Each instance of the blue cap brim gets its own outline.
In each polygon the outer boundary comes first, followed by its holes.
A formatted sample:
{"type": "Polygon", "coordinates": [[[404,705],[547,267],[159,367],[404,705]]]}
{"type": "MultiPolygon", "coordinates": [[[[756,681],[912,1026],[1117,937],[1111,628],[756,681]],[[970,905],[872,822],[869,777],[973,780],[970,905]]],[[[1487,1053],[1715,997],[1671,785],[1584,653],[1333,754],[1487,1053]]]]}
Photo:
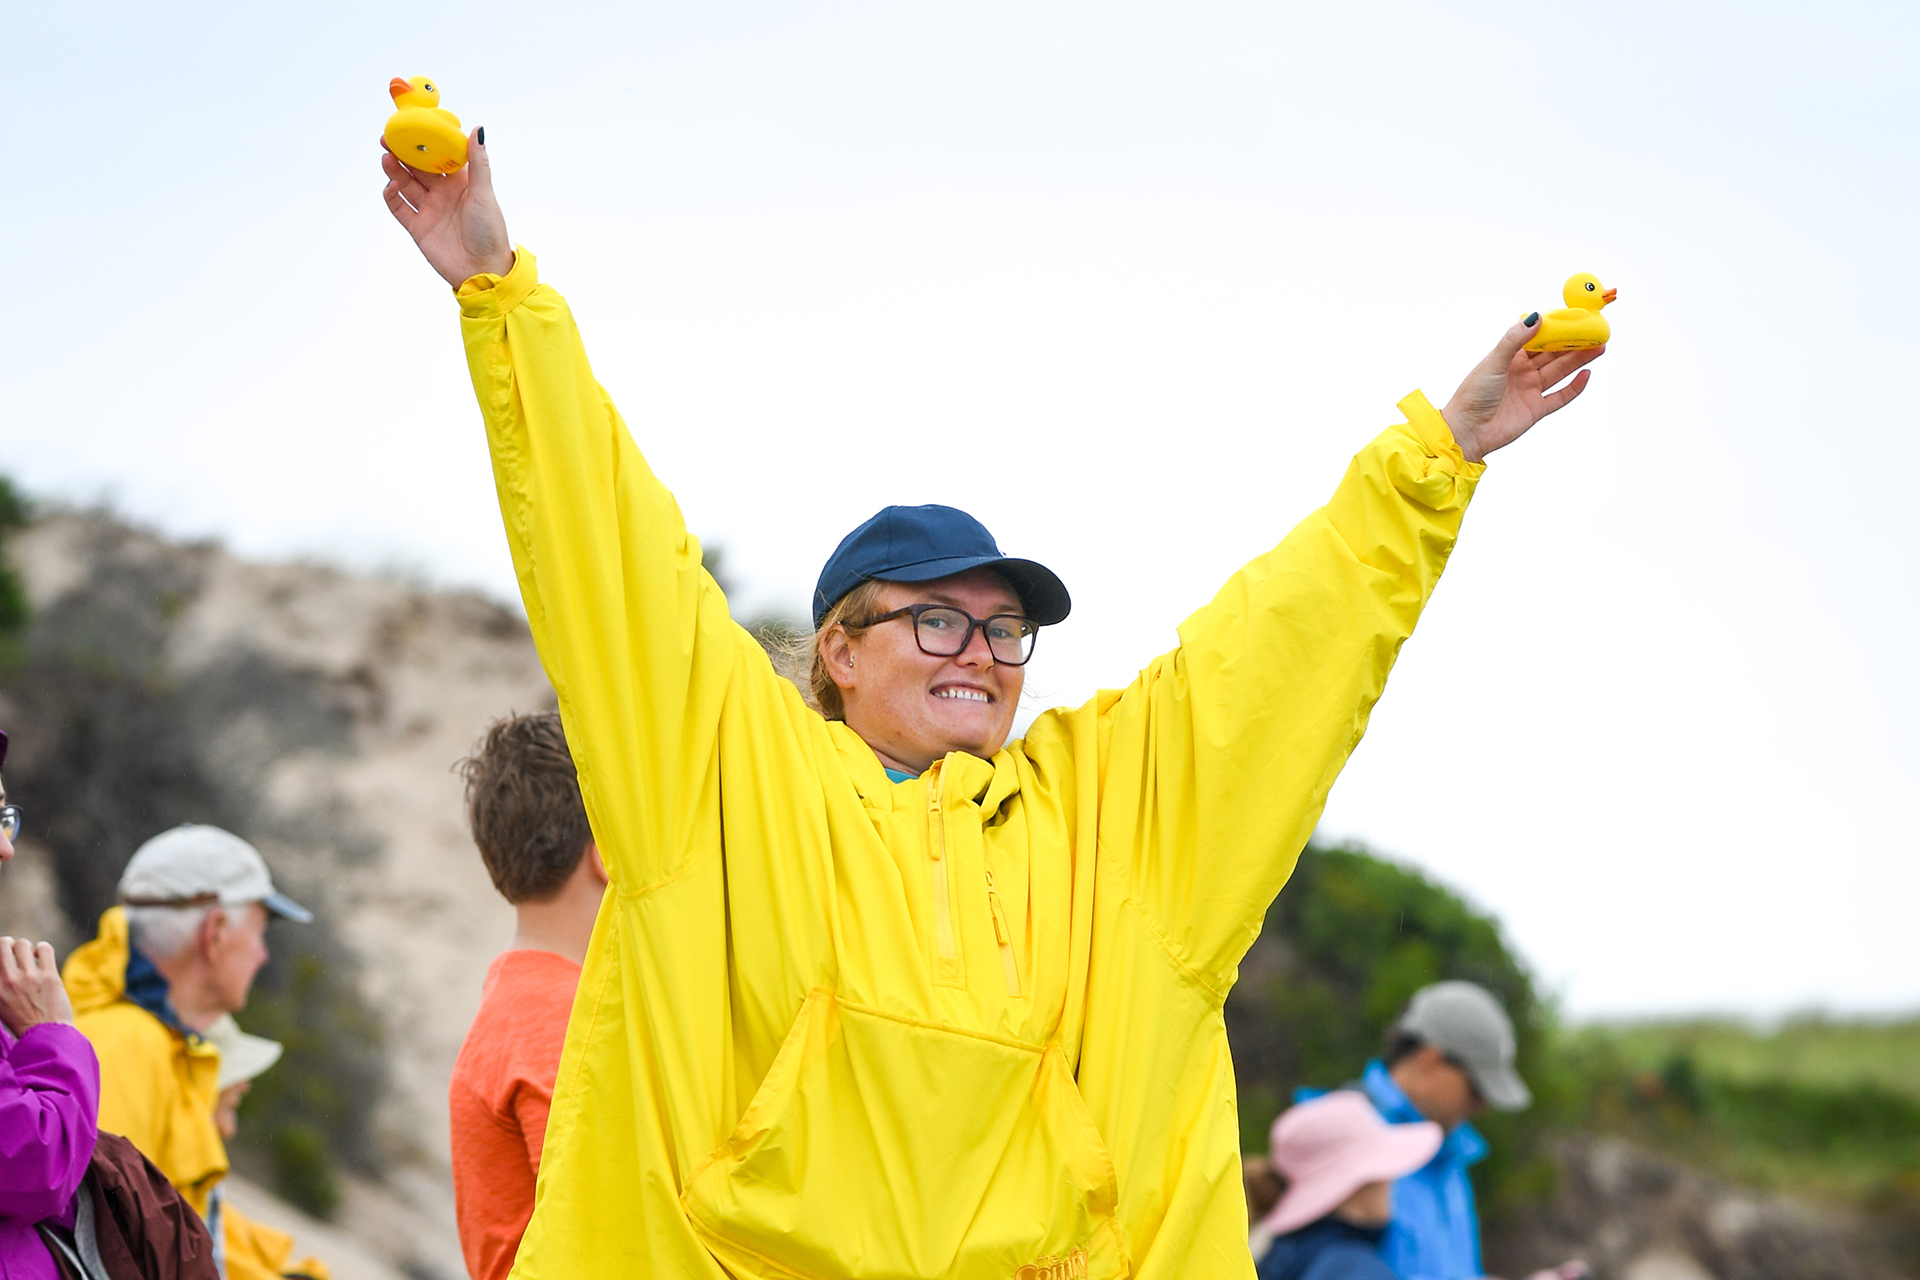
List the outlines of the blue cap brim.
{"type": "Polygon", "coordinates": [[[1036,562],[1018,558],[983,556],[941,557],[911,565],[894,567],[876,576],[882,580],[915,583],[935,580],[979,568],[988,568],[1002,575],[1015,590],[1028,617],[1038,625],[1054,625],[1067,618],[1071,607],[1070,596],[1063,582],[1050,570],[1036,562]]]}
{"type": "Polygon", "coordinates": [[[260,900],[270,913],[298,923],[311,923],[315,917],[311,911],[282,894],[275,892],[260,900]]]}

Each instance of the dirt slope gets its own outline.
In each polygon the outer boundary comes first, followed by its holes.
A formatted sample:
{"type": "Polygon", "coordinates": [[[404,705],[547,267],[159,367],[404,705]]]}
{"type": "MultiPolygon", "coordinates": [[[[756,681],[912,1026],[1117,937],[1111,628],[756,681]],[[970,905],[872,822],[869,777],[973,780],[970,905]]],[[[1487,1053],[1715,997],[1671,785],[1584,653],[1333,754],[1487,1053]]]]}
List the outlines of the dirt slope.
{"type": "MultiPolygon", "coordinates": [[[[184,694],[187,714],[202,728],[191,744],[208,772],[290,890],[309,896],[358,959],[358,981],[383,1030],[388,1083],[375,1123],[386,1188],[350,1182],[339,1229],[363,1228],[412,1275],[462,1275],[453,1229],[447,1151],[446,1080],[478,1000],[486,966],[511,934],[511,912],[492,889],[466,832],[460,780],[450,771],[491,719],[511,711],[552,707],[554,700],[522,620],[475,594],[436,591],[311,565],[247,563],[212,545],[179,546],[96,514],[55,513],[11,539],[10,555],[26,581],[36,620],[94,619],[68,628],[75,635],[131,629],[115,617],[156,618],[155,679],[184,694]]],[[[47,920],[54,893],[46,849],[30,845],[0,891],[0,917],[70,942],[93,924],[47,920]]],[[[17,712],[10,717],[18,763],[52,740],[17,712]]],[[[135,825],[102,852],[113,872],[145,832],[135,825]]]]}

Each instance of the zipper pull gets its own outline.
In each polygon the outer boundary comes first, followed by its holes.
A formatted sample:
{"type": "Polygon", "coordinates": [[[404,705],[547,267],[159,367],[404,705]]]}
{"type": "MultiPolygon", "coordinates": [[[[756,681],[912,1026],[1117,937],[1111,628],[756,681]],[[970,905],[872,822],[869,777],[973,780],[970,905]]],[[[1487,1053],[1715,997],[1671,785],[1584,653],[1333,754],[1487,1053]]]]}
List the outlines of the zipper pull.
{"type": "Polygon", "coordinates": [[[1021,993],[1017,962],[1015,958],[1012,943],[1012,931],[1001,900],[994,888],[991,872],[987,871],[986,876],[988,903],[1001,953],[1006,988],[1010,996],[1019,997],[1021,993]]]}
{"type": "Polygon", "coordinates": [[[1001,901],[994,888],[992,874],[986,872],[987,894],[992,918],[998,943],[1003,946],[1010,946],[1012,941],[1011,930],[1001,901]]]}

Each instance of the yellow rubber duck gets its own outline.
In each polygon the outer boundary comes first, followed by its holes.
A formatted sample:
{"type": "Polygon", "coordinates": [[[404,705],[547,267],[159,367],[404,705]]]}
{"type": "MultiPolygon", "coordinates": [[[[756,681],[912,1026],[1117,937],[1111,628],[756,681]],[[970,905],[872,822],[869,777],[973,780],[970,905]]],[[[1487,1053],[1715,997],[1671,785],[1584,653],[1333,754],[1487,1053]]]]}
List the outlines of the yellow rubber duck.
{"type": "Polygon", "coordinates": [[[1596,277],[1589,273],[1580,273],[1569,278],[1562,289],[1566,308],[1549,311],[1541,319],[1538,333],[1524,348],[1530,351],[1563,351],[1587,349],[1605,344],[1610,338],[1610,325],[1600,313],[1602,308],[1616,299],[1617,290],[1604,288],[1596,277]]]}
{"type": "Polygon", "coordinates": [[[386,124],[383,137],[389,149],[404,163],[417,170],[443,174],[455,173],[467,163],[468,142],[457,116],[439,106],[439,91],[428,77],[416,76],[410,79],[394,78],[390,83],[390,91],[397,108],[386,124]]]}

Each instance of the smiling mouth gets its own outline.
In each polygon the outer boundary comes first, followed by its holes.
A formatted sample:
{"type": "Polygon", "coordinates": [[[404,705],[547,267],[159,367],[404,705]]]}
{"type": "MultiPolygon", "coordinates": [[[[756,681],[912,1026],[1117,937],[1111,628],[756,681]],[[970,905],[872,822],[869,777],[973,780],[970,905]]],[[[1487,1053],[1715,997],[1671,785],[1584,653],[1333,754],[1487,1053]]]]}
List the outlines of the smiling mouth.
{"type": "Polygon", "coordinates": [[[968,688],[948,687],[933,691],[933,696],[937,698],[973,701],[983,703],[989,703],[993,700],[986,692],[968,688]]]}

